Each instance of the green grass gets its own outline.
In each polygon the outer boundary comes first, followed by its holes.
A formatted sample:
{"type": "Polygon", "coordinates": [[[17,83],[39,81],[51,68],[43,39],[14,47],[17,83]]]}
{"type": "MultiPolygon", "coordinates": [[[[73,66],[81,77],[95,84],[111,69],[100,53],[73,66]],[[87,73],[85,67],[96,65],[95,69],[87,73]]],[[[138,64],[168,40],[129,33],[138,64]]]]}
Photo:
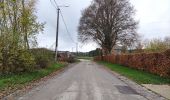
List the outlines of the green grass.
{"type": "Polygon", "coordinates": [[[77,57],[77,59],[82,59],[89,60],[93,60],[93,57],[83,56],[85,57],[81,56],[83,57],[77,57]]]}
{"type": "Polygon", "coordinates": [[[62,67],[66,64],[56,63],[58,64],[53,64],[53,65],[47,68],[39,70],[32,72],[27,72],[15,74],[0,76],[0,91],[11,88],[13,89],[18,88],[20,88],[29,83],[35,80],[37,80],[52,73],[53,72],[62,68],[64,68],[62,67]]]}
{"type": "Polygon", "coordinates": [[[112,70],[119,73],[120,74],[127,77],[132,80],[133,80],[138,83],[141,84],[170,84],[170,79],[168,78],[161,77],[157,75],[146,72],[139,70],[134,69],[122,66],[117,64],[113,64],[105,62],[97,62],[106,66],[112,70]]]}

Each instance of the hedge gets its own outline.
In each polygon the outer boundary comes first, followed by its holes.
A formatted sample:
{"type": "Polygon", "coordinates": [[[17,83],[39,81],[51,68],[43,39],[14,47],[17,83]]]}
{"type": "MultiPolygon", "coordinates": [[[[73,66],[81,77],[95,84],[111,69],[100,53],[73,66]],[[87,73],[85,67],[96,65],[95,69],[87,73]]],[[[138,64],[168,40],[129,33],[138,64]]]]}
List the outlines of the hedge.
{"type": "Polygon", "coordinates": [[[118,64],[132,68],[134,68],[140,70],[146,71],[151,73],[156,74],[163,77],[170,77],[170,49],[164,52],[158,53],[145,53],[133,54],[129,54],[113,55],[107,55],[102,57],[100,56],[95,57],[94,60],[99,61],[104,61],[116,64],[118,64]]]}

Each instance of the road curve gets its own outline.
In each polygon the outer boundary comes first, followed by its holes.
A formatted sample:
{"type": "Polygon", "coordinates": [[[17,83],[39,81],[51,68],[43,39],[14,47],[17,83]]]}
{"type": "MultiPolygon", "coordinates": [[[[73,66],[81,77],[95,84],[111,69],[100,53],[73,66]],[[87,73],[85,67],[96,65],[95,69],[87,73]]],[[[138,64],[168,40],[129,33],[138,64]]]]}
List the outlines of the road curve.
{"type": "Polygon", "coordinates": [[[122,81],[106,70],[101,66],[100,66],[94,62],[86,60],[84,60],[79,63],[73,67],[70,68],[66,71],[60,75],[48,80],[49,81],[44,84],[39,86],[24,95],[24,96],[17,98],[17,100],[146,100],[146,98],[144,98],[122,81]]]}

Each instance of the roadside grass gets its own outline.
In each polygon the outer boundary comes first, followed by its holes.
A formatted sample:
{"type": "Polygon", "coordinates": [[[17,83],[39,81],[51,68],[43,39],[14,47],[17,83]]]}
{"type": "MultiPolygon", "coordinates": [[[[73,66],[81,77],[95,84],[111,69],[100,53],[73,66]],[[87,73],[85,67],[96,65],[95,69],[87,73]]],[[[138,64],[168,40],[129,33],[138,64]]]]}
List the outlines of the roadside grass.
{"type": "Polygon", "coordinates": [[[113,71],[117,72],[122,75],[129,78],[130,79],[140,84],[170,84],[170,79],[168,78],[161,77],[157,75],[146,72],[139,70],[134,69],[127,67],[116,64],[114,64],[106,62],[104,62],[102,61],[97,63],[104,65],[113,71]]]}
{"type": "Polygon", "coordinates": [[[83,56],[85,57],[81,56],[83,57],[77,57],[77,59],[82,59],[89,60],[93,60],[93,57],[83,56]]]}
{"type": "Polygon", "coordinates": [[[62,67],[66,65],[63,63],[56,63],[54,64],[53,64],[50,66],[44,69],[42,69],[32,72],[27,72],[15,74],[7,75],[0,76],[0,92],[7,89],[7,90],[10,89],[15,89],[20,88],[29,83],[35,80],[37,80],[46,76],[62,68],[64,68],[62,67]]]}

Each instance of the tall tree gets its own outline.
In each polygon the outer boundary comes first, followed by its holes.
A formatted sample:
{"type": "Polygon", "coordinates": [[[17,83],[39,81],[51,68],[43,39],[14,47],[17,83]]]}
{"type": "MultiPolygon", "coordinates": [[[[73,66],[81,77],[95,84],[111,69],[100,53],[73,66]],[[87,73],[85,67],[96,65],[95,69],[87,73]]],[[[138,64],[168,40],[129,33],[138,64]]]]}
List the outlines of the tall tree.
{"type": "MultiPolygon", "coordinates": [[[[30,46],[37,43],[36,40],[36,35],[42,31],[43,29],[43,25],[45,24],[37,22],[37,17],[35,14],[36,8],[35,10],[35,5],[37,0],[0,0],[0,72],[2,68],[2,70],[5,70],[5,68],[10,69],[14,69],[14,66],[17,67],[20,65],[16,65],[25,61],[26,63],[30,61],[31,62],[32,61],[32,57],[30,56],[30,59],[28,56],[31,54],[29,54],[28,50],[30,46]]],[[[26,65],[26,64],[22,66],[22,67],[26,65]]]]}
{"type": "Polygon", "coordinates": [[[134,9],[132,5],[130,4],[129,0],[94,0],[91,5],[82,12],[82,16],[79,23],[78,31],[79,35],[78,36],[80,41],[85,42],[89,40],[93,40],[96,42],[104,49],[105,53],[106,54],[111,53],[113,47],[117,44],[124,43],[124,44],[128,41],[133,41],[136,36],[136,30],[138,22],[135,21],[133,17],[134,13],[134,9]]]}
{"type": "Polygon", "coordinates": [[[0,37],[1,37],[8,34],[13,37],[12,38],[11,42],[12,40],[13,44],[11,44],[17,48],[29,49],[30,45],[37,43],[36,40],[36,34],[37,34],[42,31],[43,31],[43,27],[44,23],[40,23],[37,21],[37,17],[35,14],[36,9],[35,8],[36,0],[1,0],[0,3],[0,18],[1,16],[0,24],[1,22],[0,29],[0,37]]]}

